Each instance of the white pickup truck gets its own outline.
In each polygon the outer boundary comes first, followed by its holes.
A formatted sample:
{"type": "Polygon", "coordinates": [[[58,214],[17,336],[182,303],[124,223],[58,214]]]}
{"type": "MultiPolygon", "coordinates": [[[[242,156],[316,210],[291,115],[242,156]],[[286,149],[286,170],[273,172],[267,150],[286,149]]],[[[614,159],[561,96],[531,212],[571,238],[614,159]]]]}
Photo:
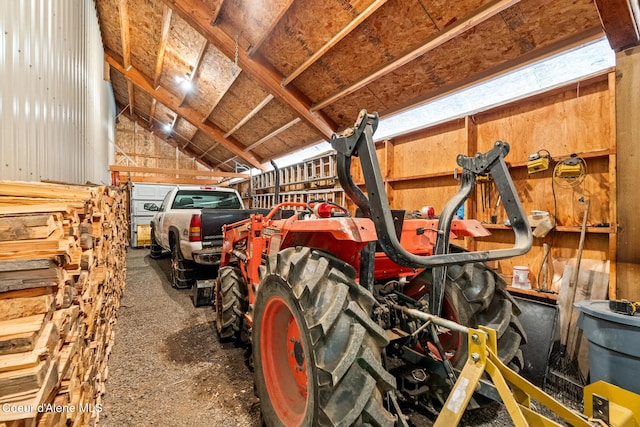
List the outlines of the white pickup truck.
{"type": "MultiPolygon", "coordinates": [[[[171,281],[173,286],[179,288],[190,288],[194,281],[194,271],[197,264],[213,266],[219,264],[222,242],[222,226],[245,218],[250,215],[250,211],[245,210],[240,196],[236,190],[223,187],[209,186],[178,186],[167,194],[160,207],[153,203],[145,203],[144,209],[156,212],[151,222],[151,258],[158,258],[166,251],[171,252],[171,281]]],[[[212,268],[212,278],[216,273],[212,268]]]]}

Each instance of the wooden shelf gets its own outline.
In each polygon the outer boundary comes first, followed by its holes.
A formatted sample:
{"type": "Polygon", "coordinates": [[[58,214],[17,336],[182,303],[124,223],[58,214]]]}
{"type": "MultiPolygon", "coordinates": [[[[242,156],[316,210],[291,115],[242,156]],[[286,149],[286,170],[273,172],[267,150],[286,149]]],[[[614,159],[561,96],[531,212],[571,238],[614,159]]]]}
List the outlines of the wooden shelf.
{"type": "MultiPolygon", "coordinates": [[[[423,174],[400,177],[388,177],[384,179],[388,183],[392,183],[413,181],[447,177],[453,177],[454,173],[453,171],[446,171],[442,172],[436,172],[427,174],[423,174]]],[[[556,156],[552,157],[552,160],[556,162],[560,161],[568,157],[572,154],[576,154],[582,158],[586,159],[591,158],[605,157],[615,153],[615,150],[611,149],[603,149],[594,151],[566,154],[568,155],[556,156]]],[[[507,162],[509,166],[517,168],[522,167],[527,167],[528,161],[523,162],[507,162]]],[[[356,182],[356,185],[360,186],[364,185],[364,182],[356,182]]]]}
{"type": "Polygon", "coordinates": [[[433,173],[416,175],[403,177],[387,177],[386,180],[389,183],[411,181],[436,178],[449,177],[453,177],[454,173],[453,171],[448,171],[444,172],[435,172],[433,173]]]}
{"type": "MultiPolygon", "coordinates": [[[[602,150],[597,150],[585,152],[572,153],[558,156],[554,156],[550,159],[555,162],[558,162],[565,159],[569,157],[573,154],[575,154],[584,159],[592,158],[605,157],[616,153],[614,149],[600,149],[602,150]]],[[[529,161],[519,162],[506,162],[511,167],[527,167],[529,161]]]]}

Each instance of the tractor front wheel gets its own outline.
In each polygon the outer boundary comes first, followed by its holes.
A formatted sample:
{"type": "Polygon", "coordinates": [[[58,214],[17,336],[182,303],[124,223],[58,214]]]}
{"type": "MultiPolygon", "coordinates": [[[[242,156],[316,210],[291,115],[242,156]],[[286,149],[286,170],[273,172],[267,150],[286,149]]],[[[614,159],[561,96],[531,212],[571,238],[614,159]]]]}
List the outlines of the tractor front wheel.
{"type": "Polygon", "coordinates": [[[216,327],[220,341],[240,341],[242,321],[244,315],[246,311],[246,286],[239,268],[227,266],[220,268],[216,285],[215,299],[216,319],[216,327]]]}
{"type": "Polygon", "coordinates": [[[368,316],[374,303],[373,296],[355,282],[355,272],[352,267],[328,255],[306,248],[288,248],[279,253],[276,260],[271,258],[261,280],[254,307],[252,337],[256,390],[260,399],[263,418],[267,426],[349,426],[353,425],[392,426],[396,419],[385,409],[383,395],[395,387],[395,378],[386,371],[381,362],[381,352],[388,343],[385,332],[368,316]]]}

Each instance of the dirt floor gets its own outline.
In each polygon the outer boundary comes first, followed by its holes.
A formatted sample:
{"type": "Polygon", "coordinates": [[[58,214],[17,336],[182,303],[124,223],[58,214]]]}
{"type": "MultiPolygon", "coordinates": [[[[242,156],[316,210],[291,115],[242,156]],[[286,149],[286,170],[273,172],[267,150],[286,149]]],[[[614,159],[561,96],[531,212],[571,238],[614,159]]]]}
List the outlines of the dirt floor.
{"type": "MultiPolygon", "coordinates": [[[[176,290],[169,285],[169,257],[151,260],[146,249],[129,249],[127,256],[127,284],[115,329],[115,343],[109,363],[109,374],[100,425],[108,427],[135,426],[261,426],[259,403],[253,391],[253,375],[245,363],[245,349],[218,342],[214,322],[214,313],[211,307],[193,307],[190,290],[176,290]]],[[[495,403],[486,408],[466,414],[460,426],[509,426],[513,424],[501,403],[495,403]]],[[[407,411],[414,426],[431,426],[434,420],[419,413],[407,411]]]]}
{"type": "Polygon", "coordinates": [[[221,345],[217,340],[214,322],[214,313],[211,307],[194,307],[191,298],[191,291],[172,289],[169,280],[169,259],[151,260],[148,255],[149,250],[129,250],[127,256],[127,283],[115,330],[115,342],[109,362],[109,374],[100,425],[117,427],[126,426],[260,426],[259,407],[253,391],[253,376],[244,363],[244,349],[221,345]]]}

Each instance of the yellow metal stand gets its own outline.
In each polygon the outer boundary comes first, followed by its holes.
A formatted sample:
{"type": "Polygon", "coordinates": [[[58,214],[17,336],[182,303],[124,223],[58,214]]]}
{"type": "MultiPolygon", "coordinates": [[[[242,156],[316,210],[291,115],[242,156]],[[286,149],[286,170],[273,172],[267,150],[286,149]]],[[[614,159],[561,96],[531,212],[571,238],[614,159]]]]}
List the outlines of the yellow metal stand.
{"type": "Polygon", "coordinates": [[[438,427],[450,427],[458,424],[482,376],[486,372],[493,382],[516,427],[527,426],[562,426],[562,425],[536,412],[531,406],[531,397],[574,427],[591,426],[640,427],[640,396],[631,392],[603,382],[597,382],[585,388],[585,415],[573,411],[505,366],[497,356],[497,338],[494,330],[480,326],[479,329],[468,329],[469,358],[434,425],[438,427]]]}

